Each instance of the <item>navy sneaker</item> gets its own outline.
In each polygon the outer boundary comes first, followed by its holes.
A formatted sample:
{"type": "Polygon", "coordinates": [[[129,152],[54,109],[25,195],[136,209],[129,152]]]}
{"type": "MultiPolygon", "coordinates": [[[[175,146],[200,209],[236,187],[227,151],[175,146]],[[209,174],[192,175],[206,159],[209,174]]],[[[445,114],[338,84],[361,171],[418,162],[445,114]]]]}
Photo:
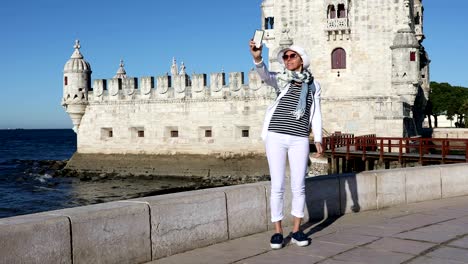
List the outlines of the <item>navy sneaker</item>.
{"type": "Polygon", "coordinates": [[[271,248],[274,249],[281,249],[283,247],[283,243],[284,239],[282,234],[280,233],[276,233],[271,237],[270,244],[271,248]]]}
{"type": "Polygon", "coordinates": [[[302,231],[298,231],[294,233],[291,233],[291,242],[296,244],[297,245],[301,247],[308,246],[309,244],[309,240],[305,234],[302,231]]]}

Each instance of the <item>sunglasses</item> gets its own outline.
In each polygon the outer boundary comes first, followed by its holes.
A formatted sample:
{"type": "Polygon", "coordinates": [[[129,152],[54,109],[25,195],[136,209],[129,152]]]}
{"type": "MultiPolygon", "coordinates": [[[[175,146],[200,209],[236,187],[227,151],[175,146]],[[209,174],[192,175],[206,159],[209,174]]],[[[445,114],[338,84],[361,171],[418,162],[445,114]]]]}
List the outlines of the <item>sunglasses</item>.
{"type": "Polygon", "coordinates": [[[298,54],[294,53],[292,53],[288,55],[286,54],[285,53],[282,57],[282,59],[286,61],[286,60],[290,59],[294,59],[299,57],[298,54]]]}

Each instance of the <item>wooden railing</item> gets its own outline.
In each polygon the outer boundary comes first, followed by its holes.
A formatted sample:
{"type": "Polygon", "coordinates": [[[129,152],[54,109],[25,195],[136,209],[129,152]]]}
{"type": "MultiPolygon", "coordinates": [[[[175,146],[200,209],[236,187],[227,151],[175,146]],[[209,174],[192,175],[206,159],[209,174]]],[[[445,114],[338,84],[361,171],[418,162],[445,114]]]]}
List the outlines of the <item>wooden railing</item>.
{"type": "Polygon", "coordinates": [[[424,159],[436,158],[439,157],[443,162],[449,158],[464,158],[464,162],[468,162],[468,139],[427,138],[422,138],[418,137],[412,138],[376,137],[375,134],[354,137],[352,134],[335,133],[330,136],[323,139],[323,144],[324,150],[335,156],[337,152],[349,159],[350,155],[362,155],[363,161],[371,154],[374,158],[377,154],[380,161],[387,155],[397,156],[400,163],[404,156],[418,159],[421,164],[424,159]]]}

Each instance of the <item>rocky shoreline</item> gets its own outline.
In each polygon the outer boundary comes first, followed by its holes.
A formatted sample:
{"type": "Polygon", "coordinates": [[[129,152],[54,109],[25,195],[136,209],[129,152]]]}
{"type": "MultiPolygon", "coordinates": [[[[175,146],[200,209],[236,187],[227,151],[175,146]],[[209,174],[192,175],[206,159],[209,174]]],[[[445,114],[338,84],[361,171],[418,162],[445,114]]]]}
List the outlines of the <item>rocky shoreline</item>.
{"type": "MultiPolygon", "coordinates": [[[[239,176],[229,175],[212,177],[208,176],[203,177],[197,176],[192,177],[182,176],[170,176],[148,175],[149,174],[139,175],[128,174],[113,172],[97,172],[73,170],[66,168],[68,160],[59,161],[55,160],[13,160],[12,163],[15,163],[24,168],[23,175],[17,176],[16,181],[25,181],[28,175],[40,175],[53,178],[71,178],[79,180],[80,182],[101,183],[130,180],[140,182],[169,181],[180,182],[179,186],[161,184],[160,188],[153,190],[147,190],[141,193],[135,194],[132,198],[157,195],[201,189],[243,184],[269,180],[269,176],[239,176]]],[[[54,185],[57,183],[52,183],[48,185],[54,185]]]]}
{"type": "MultiPolygon", "coordinates": [[[[71,191],[62,198],[67,201],[65,207],[74,206],[80,206],[98,203],[152,196],[210,188],[244,184],[270,180],[269,175],[259,174],[252,176],[241,173],[235,173],[199,176],[175,175],[169,176],[145,174],[134,174],[122,171],[118,172],[109,170],[101,172],[71,169],[67,167],[69,160],[10,160],[8,166],[14,167],[16,172],[10,176],[10,181],[26,186],[34,192],[42,192],[46,190],[50,192],[59,192],[67,188],[71,191]]],[[[320,175],[324,168],[323,162],[314,161],[310,166],[309,176],[320,175]]]]}

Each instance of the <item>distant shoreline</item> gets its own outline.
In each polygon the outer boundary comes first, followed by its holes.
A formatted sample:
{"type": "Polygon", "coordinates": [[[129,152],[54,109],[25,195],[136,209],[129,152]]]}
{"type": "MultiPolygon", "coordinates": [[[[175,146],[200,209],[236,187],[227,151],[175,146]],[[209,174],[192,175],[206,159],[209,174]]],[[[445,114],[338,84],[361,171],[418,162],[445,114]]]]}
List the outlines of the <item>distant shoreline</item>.
{"type": "Polygon", "coordinates": [[[72,130],[72,128],[0,128],[0,131],[7,131],[24,130],[72,130]]]}

